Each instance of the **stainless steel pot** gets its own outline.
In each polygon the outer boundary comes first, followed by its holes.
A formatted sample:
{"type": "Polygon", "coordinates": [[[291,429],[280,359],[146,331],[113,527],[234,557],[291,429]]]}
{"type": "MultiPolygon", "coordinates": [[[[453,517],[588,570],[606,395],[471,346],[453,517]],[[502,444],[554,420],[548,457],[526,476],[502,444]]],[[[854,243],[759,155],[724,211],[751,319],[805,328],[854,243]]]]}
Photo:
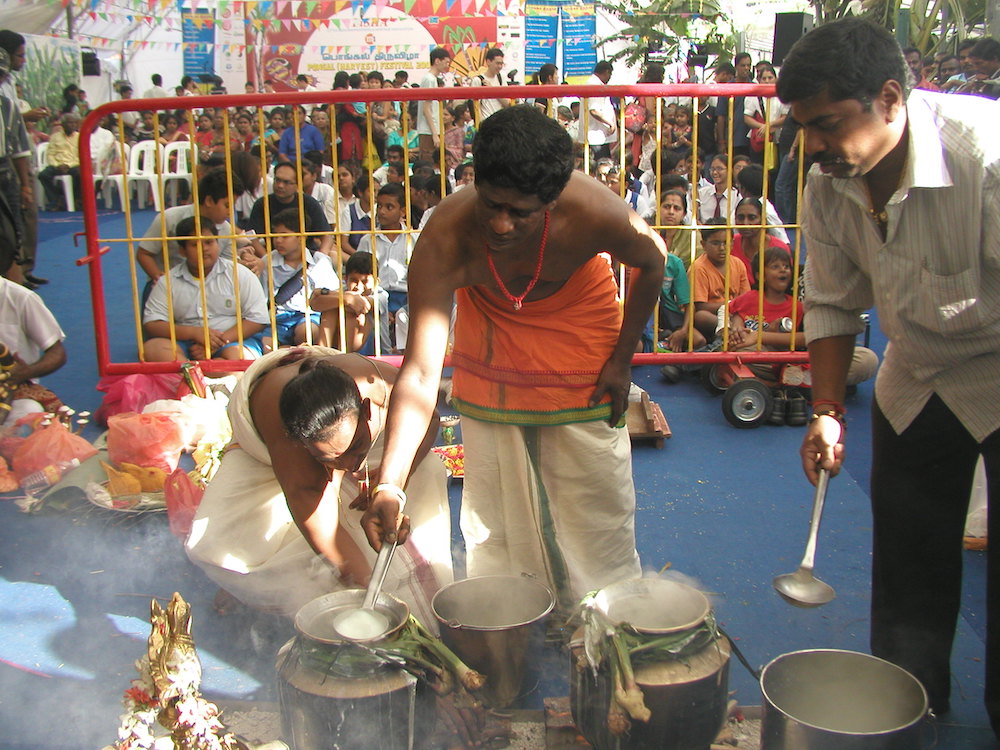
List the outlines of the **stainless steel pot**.
{"type": "Polygon", "coordinates": [[[532,691],[537,685],[541,651],[544,646],[545,623],[556,602],[553,594],[546,586],[530,578],[498,575],[469,578],[449,584],[437,592],[432,601],[432,609],[440,624],[441,638],[467,665],[485,675],[488,681],[482,693],[485,703],[494,708],[509,707],[532,691]]]}
{"type": "Polygon", "coordinates": [[[763,697],[762,750],[920,750],[924,719],[928,716],[928,698],[921,683],[902,668],[874,656],[843,650],[805,650],[782,655],[770,662],[761,673],[761,686],[763,697]]]}

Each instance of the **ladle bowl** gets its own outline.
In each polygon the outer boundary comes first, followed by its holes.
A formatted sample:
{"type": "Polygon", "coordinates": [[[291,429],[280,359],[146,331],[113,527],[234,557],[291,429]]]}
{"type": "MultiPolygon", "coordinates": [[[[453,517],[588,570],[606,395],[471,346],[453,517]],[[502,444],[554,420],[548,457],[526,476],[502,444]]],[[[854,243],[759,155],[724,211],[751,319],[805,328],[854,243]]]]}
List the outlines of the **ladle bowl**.
{"type": "Polygon", "coordinates": [[[334,630],[345,640],[359,641],[376,639],[388,632],[390,624],[388,618],[375,608],[392,558],[396,547],[396,541],[389,543],[383,542],[376,559],[361,607],[344,610],[337,615],[332,623],[334,630]]]}
{"type": "Polygon", "coordinates": [[[833,600],[836,595],[834,589],[829,585],[815,577],[813,572],[817,539],[829,477],[829,471],[821,468],[817,482],[809,533],[804,555],[799,567],[795,572],[779,575],[773,581],[773,586],[785,601],[793,605],[806,608],[821,606],[833,600]]]}

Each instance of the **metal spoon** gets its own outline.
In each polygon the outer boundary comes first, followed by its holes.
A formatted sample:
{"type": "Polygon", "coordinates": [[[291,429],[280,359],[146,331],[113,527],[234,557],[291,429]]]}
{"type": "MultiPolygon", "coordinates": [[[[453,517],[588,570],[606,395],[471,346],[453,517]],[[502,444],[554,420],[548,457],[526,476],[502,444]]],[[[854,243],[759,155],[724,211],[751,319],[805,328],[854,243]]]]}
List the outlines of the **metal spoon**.
{"type": "Polygon", "coordinates": [[[833,600],[836,595],[833,588],[815,577],[813,572],[817,538],[829,477],[829,471],[821,468],[817,482],[809,534],[804,555],[797,571],[777,576],[773,582],[774,589],[790,604],[802,607],[814,607],[823,605],[833,600]]]}
{"type": "Polygon", "coordinates": [[[368,640],[380,637],[389,627],[389,619],[382,613],[375,609],[375,604],[381,591],[396,545],[394,540],[392,543],[383,543],[377,556],[363,602],[360,608],[352,608],[342,611],[334,618],[333,625],[335,631],[342,637],[349,640],[368,640]]]}

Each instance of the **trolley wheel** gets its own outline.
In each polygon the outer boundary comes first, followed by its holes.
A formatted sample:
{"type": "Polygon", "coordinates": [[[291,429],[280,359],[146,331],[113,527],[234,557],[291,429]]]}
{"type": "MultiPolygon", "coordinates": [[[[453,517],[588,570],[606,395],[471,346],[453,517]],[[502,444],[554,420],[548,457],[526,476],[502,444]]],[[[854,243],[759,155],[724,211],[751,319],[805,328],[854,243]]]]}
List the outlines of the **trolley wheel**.
{"type": "Polygon", "coordinates": [[[716,396],[726,391],[726,386],[722,376],[720,365],[714,364],[706,364],[701,367],[700,372],[700,382],[707,392],[712,396],[716,396]]]}
{"type": "Polygon", "coordinates": [[[760,381],[748,379],[735,382],[725,392],[722,403],[722,412],[729,423],[738,428],[754,428],[759,426],[766,420],[772,409],[773,398],[770,389],[760,381]]]}

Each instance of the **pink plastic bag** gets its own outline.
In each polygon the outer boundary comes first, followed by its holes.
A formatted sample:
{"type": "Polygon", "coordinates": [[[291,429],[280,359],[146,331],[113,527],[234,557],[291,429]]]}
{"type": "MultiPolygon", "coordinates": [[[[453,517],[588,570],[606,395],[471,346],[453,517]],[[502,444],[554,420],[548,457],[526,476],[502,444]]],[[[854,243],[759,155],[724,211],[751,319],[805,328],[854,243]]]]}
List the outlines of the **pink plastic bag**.
{"type": "Polygon", "coordinates": [[[165,498],[170,529],[172,533],[180,539],[185,540],[190,532],[194,516],[201,501],[204,490],[196,485],[182,468],[178,468],[167,477],[164,488],[165,498]]]}
{"type": "Polygon", "coordinates": [[[48,426],[37,429],[21,443],[14,453],[13,460],[13,469],[19,481],[37,471],[77,459],[82,462],[97,454],[97,449],[82,437],[74,434],[57,420],[48,426]]]}
{"type": "Polygon", "coordinates": [[[181,383],[181,374],[165,373],[163,374],[136,374],[121,376],[108,376],[101,378],[97,386],[98,390],[106,394],[94,417],[99,424],[109,425],[110,417],[125,412],[141,412],[146,405],[157,400],[175,398],[181,383]]]}
{"type": "Polygon", "coordinates": [[[118,466],[125,462],[147,467],[157,467],[169,473],[175,470],[185,443],[182,427],[169,413],[153,412],[142,414],[127,412],[109,417],[108,424],[107,449],[110,460],[118,466]]]}

